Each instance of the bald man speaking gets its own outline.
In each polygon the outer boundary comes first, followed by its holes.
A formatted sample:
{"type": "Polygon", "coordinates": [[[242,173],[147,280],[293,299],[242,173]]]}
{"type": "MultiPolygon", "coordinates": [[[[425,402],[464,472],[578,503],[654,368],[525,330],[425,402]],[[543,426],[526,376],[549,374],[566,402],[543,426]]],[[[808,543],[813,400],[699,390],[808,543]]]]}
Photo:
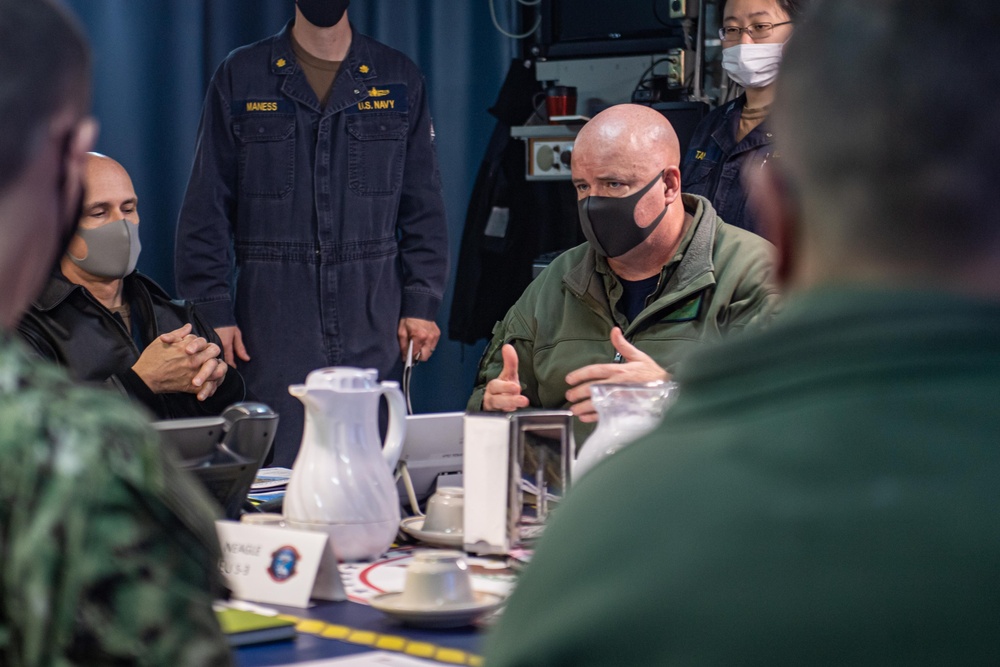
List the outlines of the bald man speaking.
{"type": "Polygon", "coordinates": [[[597,417],[590,400],[589,386],[595,382],[632,382],[665,379],[686,352],[703,341],[720,339],[727,332],[763,323],[773,311],[779,296],[772,280],[772,247],[762,238],[722,222],[706,198],[680,193],[679,142],[671,124],[658,112],[642,105],[617,105],[598,114],[580,130],[574,146],[571,181],[577,192],[579,215],[586,242],[562,254],[541,273],[493,330],[493,338],[480,362],[477,385],[468,405],[469,410],[510,411],[526,407],[569,408],[574,412],[577,443],[589,433],[597,417]]]}

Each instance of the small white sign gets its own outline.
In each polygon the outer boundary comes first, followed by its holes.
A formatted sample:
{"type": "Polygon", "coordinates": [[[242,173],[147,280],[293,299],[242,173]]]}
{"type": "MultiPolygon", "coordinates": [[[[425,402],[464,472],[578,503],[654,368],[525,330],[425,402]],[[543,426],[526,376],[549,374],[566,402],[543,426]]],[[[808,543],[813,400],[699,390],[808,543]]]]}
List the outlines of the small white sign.
{"type": "Polygon", "coordinates": [[[327,535],[323,533],[219,520],[215,522],[222,552],[222,559],[218,565],[235,598],[257,602],[286,605],[303,608],[307,607],[326,548],[327,535]]]}

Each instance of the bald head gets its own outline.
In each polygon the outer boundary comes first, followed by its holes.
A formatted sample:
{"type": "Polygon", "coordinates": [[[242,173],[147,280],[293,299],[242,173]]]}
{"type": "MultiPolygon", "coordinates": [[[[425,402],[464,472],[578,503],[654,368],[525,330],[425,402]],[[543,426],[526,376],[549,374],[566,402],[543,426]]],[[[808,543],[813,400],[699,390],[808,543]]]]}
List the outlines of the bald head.
{"type": "Polygon", "coordinates": [[[98,172],[105,170],[119,171],[124,172],[125,170],[121,164],[112,158],[97,152],[88,152],[85,157],[85,168],[87,172],[93,171],[98,172]]]}
{"type": "Polygon", "coordinates": [[[581,129],[575,141],[573,162],[583,153],[584,157],[614,155],[635,163],[652,165],[652,172],[678,165],[680,160],[679,140],[669,121],[660,113],[646,106],[624,104],[611,107],[598,114],[581,129]]]}
{"type": "Polygon", "coordinates": [[[87,153],[83,180],[84,188],[84,201],[80,226],[84,228],[93,228],[114,220],[129,219],[138,224],[137,197],[130,176],[122,165],[110,157],[96,153],[87,153]]]}

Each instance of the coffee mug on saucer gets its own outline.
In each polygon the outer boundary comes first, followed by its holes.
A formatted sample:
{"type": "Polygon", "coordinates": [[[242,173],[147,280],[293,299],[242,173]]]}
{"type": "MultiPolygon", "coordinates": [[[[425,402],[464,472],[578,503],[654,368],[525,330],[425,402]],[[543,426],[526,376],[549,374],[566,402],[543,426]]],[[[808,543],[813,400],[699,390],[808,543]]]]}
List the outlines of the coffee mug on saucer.
{"type": "Polygon", "coordinates": [[[426,513],[422,528],[424,532],[451,534],[463,532],[464,508],[464,491],[463,487],[445,486],[438,488],[428,502],[426,513]]]}
{"type": "Polygon", "coordinates": [[[461,605],[473,603],[475,599],[473,593],[469,569],[464,553],[456,550],[418,550],[414,554],[412,563],[407,567],[402,594],[399,602],[413,608],[431,608],[452,605],[461,605]]]}
{"type": "Polygon", "coordinates": [[[284,527],[285,523],[283,515],[279,513],[245,513],[240,517],[240,522],[249,524],[276,527],[284,527]]]}

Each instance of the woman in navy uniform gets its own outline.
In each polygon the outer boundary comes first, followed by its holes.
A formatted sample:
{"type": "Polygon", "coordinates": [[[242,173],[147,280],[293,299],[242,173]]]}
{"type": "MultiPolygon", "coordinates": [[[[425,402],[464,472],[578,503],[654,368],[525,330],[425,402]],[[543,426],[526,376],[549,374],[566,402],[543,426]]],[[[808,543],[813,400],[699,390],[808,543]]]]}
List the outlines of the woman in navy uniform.
{"type": "Polygon", "coordinates": [[[681,167],[683,192],[706,196],[724,222],[761,234],[752,210],[748,209],[743,173],[750,169],[765,167],[768,161],[775,158],[772,145],[773,136],[765,120],[774,94],[774,82],[780,63],[784,43],[791,36],[795,22],[804,10],[807,0],[726,0],[722,6],[723,23],[720,33],[723,49],[723,67],[732,81],[745,88],[742,95],[712,111],[697,127],[681,167]]]}

